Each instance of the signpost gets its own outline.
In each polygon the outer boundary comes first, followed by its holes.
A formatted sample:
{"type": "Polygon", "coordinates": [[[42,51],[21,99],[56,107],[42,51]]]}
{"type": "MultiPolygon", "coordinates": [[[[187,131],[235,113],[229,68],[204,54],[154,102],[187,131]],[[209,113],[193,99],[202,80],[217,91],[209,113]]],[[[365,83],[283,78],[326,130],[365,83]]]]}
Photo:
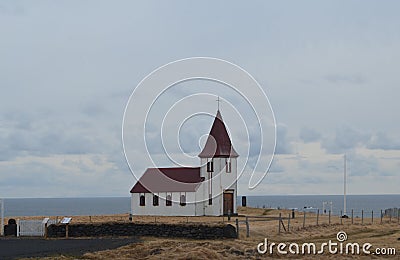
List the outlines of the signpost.
{"type": "Polygon", "coordinates": [[[68,230],[68,226],[70,222],[72,219],[71,217],[66,217],[62,219],[61,224],[65,224],[66,226],[66,232],[65,236],[67,239],[69,235],[68,232],[69,234],[68,230]]]}
{"type": "Polygon", "coordinates": [[[326,214],[324,215],[328,214],[327,209],[328,206],[330,206],[330,212],[334,211],[333,210],[333,205],[332,201],[328,202],[323,202],[323,214],[326,214]]]}

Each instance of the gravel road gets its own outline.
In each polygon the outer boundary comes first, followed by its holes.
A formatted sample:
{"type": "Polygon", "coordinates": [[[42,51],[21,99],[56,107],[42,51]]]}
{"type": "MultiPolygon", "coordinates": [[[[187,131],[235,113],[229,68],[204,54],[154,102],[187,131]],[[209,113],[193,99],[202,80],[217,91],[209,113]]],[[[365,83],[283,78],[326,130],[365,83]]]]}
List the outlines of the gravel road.
{"type": "Polygon", "coordinates": [[[73,256],[80,256],[87,252],[91,252],[109,249],[112,249],[129,244],[139,242],[138,238],[131,237],[127,238],[99,238],[77,239],[50,239],[46,240],[41,238],[0,238],[0,260],[12,259],[16,259],[24,257],[40,257],[58,255],[60,254],[73,256]]]}

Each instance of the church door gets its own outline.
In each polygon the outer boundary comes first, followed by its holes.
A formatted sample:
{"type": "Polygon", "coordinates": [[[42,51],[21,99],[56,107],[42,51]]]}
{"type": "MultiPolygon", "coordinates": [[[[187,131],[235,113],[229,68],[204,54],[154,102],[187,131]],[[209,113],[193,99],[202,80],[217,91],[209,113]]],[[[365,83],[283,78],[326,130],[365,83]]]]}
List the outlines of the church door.
{"type": "Polygon", "coordinates": [[[227,216],[229,211],[232,215],[234,213],[233,208],[233,192],[224,192],[223,195],[223,214],[227,216]]]}

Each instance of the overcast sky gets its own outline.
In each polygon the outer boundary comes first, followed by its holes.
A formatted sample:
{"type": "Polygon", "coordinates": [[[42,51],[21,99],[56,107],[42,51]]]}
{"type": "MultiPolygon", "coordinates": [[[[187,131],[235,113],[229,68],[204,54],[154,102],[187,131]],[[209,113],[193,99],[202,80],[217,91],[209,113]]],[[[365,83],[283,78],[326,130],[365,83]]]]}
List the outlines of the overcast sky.
{"type": "MultiPolygon", "coordinates": [[[[399,192],[400,176],[400,124],[398,114],[400,110],[400,28],[400,1],[256,1],[236,3],[225,1],[167,1],[15,1],[0,0],[0,197],[42,197],[127,196],[135,181],[126,164],[121,141],[121,126],[124,109],[130,95],[140,81],[158,67],[174,60],[196,56],[216,57],[235,63],[250,73],[261,85],[270,100],[277,122],[277,148],[272,167],[263,182],[254,190],[248,191],[246,176],[240,180],[239,194],[341,194],[343,190],[343,153],[348,155],[348,194],[393,194],[399,192]]],[[[191,120],[182,129],[179,138],[183,151],[196,156],[201,148],[198,139],[210,129],[213,118],[209,116],[191,120]]],[[[221,110],[236,150],[240,151],[244,145],[239,128],[227,103],[221,102],[221,110]]],[[[165,94],[175,100],[182,98],[188,89],[204,92],[211,88],[220,89],[218,85],[199,81],[176,88],[165,94]]],[[[153,157],[166,158],[162,150],[149,143],[153,157]]],[[[149,136],[154,129],[160,129],[159,121],[149,118],[149,136]]],[[[217,107],[215,102],[209,105],[208,112],[215,113],[217,107]]],[[[143,169],[152,165],[140,165],[142,150],[138,150],[138,163],[143,169]]],[[[220,93],[222,99],[231,99],[232,95],[220,93]]],[[[189,108],[196,111],[196,104],[189,108]]],[[[183,123],[178,117],[177,124],[183,123]]]]}

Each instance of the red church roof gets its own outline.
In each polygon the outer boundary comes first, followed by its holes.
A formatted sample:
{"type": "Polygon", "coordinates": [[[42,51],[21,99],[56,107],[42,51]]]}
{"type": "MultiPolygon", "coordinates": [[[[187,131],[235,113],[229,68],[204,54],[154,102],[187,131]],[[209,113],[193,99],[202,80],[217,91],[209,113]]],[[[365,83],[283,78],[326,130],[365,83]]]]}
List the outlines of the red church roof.
{"type": "Polygon", "coordinates": [[[200,174],[200,168],[181,167],[179,168],[148,168],[139,180],[133,187],[130,192],[132,193],[167,192],[193,192],[197,190],[202,181],[200,174]]]}
{"type": "Polygon", "coordinates": [[[213,158],[220,157],[224,158],[233,157],[237,157],[239,156],[233,147],[229,136],[221,115],[220,111],[218,110],[213,124],[207,140],[204,148],[198,156],[201,158],[213,158]]]}

